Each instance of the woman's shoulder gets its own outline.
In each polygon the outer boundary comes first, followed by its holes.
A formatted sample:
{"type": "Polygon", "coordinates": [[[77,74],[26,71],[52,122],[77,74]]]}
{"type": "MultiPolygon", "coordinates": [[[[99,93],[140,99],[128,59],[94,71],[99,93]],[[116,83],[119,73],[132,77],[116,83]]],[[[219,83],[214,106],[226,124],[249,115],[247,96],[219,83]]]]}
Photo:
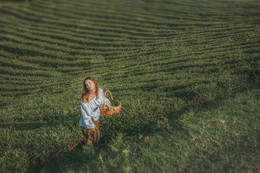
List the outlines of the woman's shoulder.
{"type": "Polygon", "coordinates": [[[81,105],[85,105],[89,103],[89,102],[84,101],[86,102],[84,102],[82,98],[80,102],[81,105]]]}
{"type": "Polygon", "coordinates": [[[103,92],[103,89],[101,88],[99,88],[99,92],[103,92]]]}

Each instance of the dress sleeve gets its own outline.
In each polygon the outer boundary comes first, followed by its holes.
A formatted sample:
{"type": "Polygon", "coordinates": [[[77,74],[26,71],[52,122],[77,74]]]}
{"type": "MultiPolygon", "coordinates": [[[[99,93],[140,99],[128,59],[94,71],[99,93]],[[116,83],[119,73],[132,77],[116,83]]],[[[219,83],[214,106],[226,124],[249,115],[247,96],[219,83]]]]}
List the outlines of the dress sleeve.
{"type": "Polygon", "coordinates": [[[94,101],[97,107],[102,107],[103,105],[103,100],[104,94],[102,89],[100,87],[99,89],[99,97],[94,100],[96,101],[94,101]]]}
{"type": "MultiPolygon", "coordinates": [[[[99,97],[95,99],[95,103],[97,106],[98,107],[103,107],[104,92],[103,91],[100,87],[99,89],[99,97]]],[[[108,98],[105,98],[105,104],[106,106],[106,101],[107,101],[111,104],[108,98]]]]}
{"type": "Polygon", "coordinates": [[[90,129],[95,127],[95,125],[92,121],[91,118],[90,114],[91,116],[91,111],[88,107],[83,105],[83,103],[81,103],[80,106],[80,111],[83,118],[85,128],[90,129]]]}

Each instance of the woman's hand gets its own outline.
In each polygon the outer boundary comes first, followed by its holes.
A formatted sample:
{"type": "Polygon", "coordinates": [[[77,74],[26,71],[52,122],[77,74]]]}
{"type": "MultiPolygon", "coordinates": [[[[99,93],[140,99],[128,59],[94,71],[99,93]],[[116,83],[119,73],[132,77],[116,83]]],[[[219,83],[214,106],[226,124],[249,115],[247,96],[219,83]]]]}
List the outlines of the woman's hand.
{"type": "Polygon", "coordinates": [[[110,111],[112,111],[114,109],[109,102],[108,104],[107,102],[107,105],[110,111]]]}

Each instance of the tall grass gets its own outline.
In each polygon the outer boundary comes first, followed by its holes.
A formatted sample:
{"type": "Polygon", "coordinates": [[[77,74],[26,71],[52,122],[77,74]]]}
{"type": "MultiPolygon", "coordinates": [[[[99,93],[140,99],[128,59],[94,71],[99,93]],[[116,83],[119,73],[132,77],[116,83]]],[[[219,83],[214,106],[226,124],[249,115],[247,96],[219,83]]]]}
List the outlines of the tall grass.
{"type": "Polygon", "coordinates": [[[237,94],[233,97],[219,101],[205,104],[199,108],[191,108],[183,114],[183,119],[180,121],[182,126],[178,126],[171,121],[164,119],[159,120],[156,125],[149,132],[145,131],[141,131],[133,136],[125,135],[121,133],[114,132],[115,135],[107,146],[98,148],[84,146],[75,150],[73,153],[67,153],[61,158],[57,160],[51,160],[40,171],[63,172],[159,172],[259,172],[259,142],[257,130],[259,132],[259,89],[258,89],[237,94]]]}

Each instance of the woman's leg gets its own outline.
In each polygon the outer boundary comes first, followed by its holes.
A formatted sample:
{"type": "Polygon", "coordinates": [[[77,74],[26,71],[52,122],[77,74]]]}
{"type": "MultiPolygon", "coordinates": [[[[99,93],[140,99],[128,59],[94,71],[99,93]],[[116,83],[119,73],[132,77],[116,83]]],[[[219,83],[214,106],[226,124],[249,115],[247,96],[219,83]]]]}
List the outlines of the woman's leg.
{"type": "Polygon", "coordinates": [[[94,128],[90,129],[85,129],[83,126],[81,129],[84,136],[84,140],[86,145],[92,145],[93,143],[97,144],[99,142],[100,138],[100,134],[99,125],[100,121],[99,120],[95,121],[91,120],[94,122],[95,126],[94,128]]]}
{"type": "Polygon", "coordinates": [[[86,129],[82,127],[81,129],[84,137],[84,141],[86,145],[91,145],[93,141],[93,138],[90,136],[92,136],[91,131],[91,129],[86,129]]]}

